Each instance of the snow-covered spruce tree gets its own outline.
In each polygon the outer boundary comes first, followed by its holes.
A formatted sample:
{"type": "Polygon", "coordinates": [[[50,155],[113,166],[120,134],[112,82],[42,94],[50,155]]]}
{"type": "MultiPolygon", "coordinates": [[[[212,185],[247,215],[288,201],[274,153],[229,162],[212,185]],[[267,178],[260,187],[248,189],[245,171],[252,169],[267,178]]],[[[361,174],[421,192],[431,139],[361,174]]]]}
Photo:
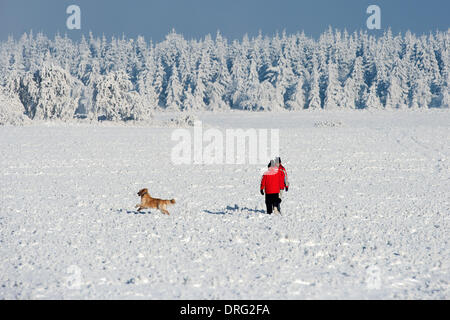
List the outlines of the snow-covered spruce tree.
{"type": "MultiPolygon", "coordinates": [[[[272,79],[268,79],[276,91],[275,93],[276,97],[273,97],[278,100],[272,101],[273,106],[274,106],[273,110],[285,108],[285,98],[288,94],[288,89],[296,83],[297,79],[291,67],[291,53],[286,47],[278,58],[275,63],[275,68],[268,68],[268,70],[273,70],[275,71],[272,77],[272,79]],[[282,97],[280,98],[275,98],[277,97],[282,97]]],[[[287,39],[285,32],[283,32],[281,42],[288,46],[289,46],[289,42],[287,39]]]]}
{"type": "Polygon", "coordinates": [[[320,75],[316,60],[314,60],[311,78],[310,85],[310,87],[308,99],[308,109],[313,110],[317,109],[321,109],[320,87],[319,81],[320,77],[320,75]]]}
{"type": "Polygon", "coordinates": [[[192,93],[192,89],[187,89],[189,90],[183,90],[183,95],[181,98],[182,101],[180,106],[180,110],[183,111],[188,111],[188,112],[192,111],[196,109],[196,100],[193,95],[192,93]]]}
{"type": "Polygon", "coordinates": [[[327,84],[326,95],[324,105],[324,109],[328,110],[343,107],[342,103],[343,101],[343,89],[341,85],[338,76],[338,72],[337,67],[332,61],[328,65],[327,84]]]}
{"type": "Polygon", "coordinates": [[[207,88],[206,91],[207,98],[209,103],[208,102],[207,110],[214,111],[223,110],[228,109],[229,106],[224,102],[223,98],[225,95],[225,89],[223,85],[218,82],[212,82],[214,83],[209,83],[207,88]]]}
{"type": "MultiPolygon", "coordinates": [[[[61,67],[72,75],[75,75],[78,70],[79,58],[79,50],[78,46],[75,46],[70,38],[68,38],[67,34],[63,37],[58,34],[56,34],[54,41],[54,46],[53,50],[49,51],[52,63],[57,65],[61,67]]],[[[38,37],[41,37],[43,42],[44,42],[44,46],[47,46],[46,41],[46,37],[38,33],[38,37]]],[[[44,60],[49,61],[48,56],[44,60]]]]}
{"type": "Polygon", "coordinates": [[[260,96],[263,94],[260,85],[258,72],[256,68],[256,64],[255,60],[251,60],[248,73],[247,82],[242,91],[238,99],[240,107],[244,110],[252,110],[252,111],[268,109],[270,106],[267,102],[267,96],[260,96]],[[261,99],[264,100],[264,105],[261,104],[261,99]]]}
{"type": "Polygon", "coordinates": [[[257,104],[261,110],[274,111],[281,110],[284,106],[283,89],[279,86],[274,87],[271,82],[267,81],[263,81],[263,82],[259,84],[258,91],[257,100],[257,104]]]}
{"type": "Polygon", "coordinates": [[[304,82],[302,77],[299,77],[299,78],[296,84],[294,85],[292,93],[289,99],[286,103],[287,108],[291,110],[300,110],[304,108],[305,108],[305,97],[303,87],[304,82]]]}
{"type": "MultiPolygon", "coordinates": [[[[243,52],[242,54],[240,50],[235,53],[234,59],[233,57],[232,62],[231,72],[232,82],[230,91],[232,92],[230,99],[231,103],[231,107],[237,109],[243,109],[241,102],[242,98],[245,96],[245,92],[248,86],[248,82],[246,81],[248,76],[247,70],[249,61],[245,58],[243,52]]],[[[234,41],[234,47],[239,45],[234,41]]]]}
{"type": "Polygon", "coordinates": [[[345,81],[343,89],[342,98],[342,106],[349,109],[356,109],[357,107],[356,103],[357,97],[357,87],[356,82],[354,78],[350,76],[345,81]]]}
{"type": "Polygon", "coordinates": [[[398,78],[394,75],[392,75],[391,78],[386,99],[386,104],[385,108],[388,109],[402,109],[406,108],[407,103],[405,98],[403,89],[398,78]]]}
{"type": "MultiPolygon", "coordinates": [[[[289,85],[288,81],[281,71],[279,66],[266,68],[264,72],[250,73],[250,79],[256,83],[256,93],[255,100],[257,105],[256,109],[261,110],[274,111],[286,108],[285,103],[285,97],[287,89],[289,85]],[[254,80],[255,73],[259,78],[254,80]],[[258,80],[262,78],[262,82],[258,80]]],[[[291,82],[293,78],[291,71],[287,71],[291,75],[289,78],[291,82]]],[[[255,58],[253,61],[257,61],[255,58]]]]}
{"type": "Polygon", "coordinates": [[[155,91],[153,84],[154,79],[153,78],[153,74],[148,69],[138,75],[137,84],[137,90],[141,98],[142,105],[143,111],[148,112],[148,117],[152,110],[154,110],[158,107],[159,99],[155,91]]]}
{"type": "Polygon", "coordinates": [[[261,83],[260,80],[260,74],[257,69],[257,58],[251,58],[246,82],[239,98],[240,107],[245,110],[251,110],[255,111],[264,110],[270,111],[284,109],[284,100],[283,93],[284,89],[278,84],[276,80],[278,76],[278,69],[274,68],[273,77],[265,77],[261,83]]]}
{"type": "Polygon", "coordinates": [[[286,88],[282,85],[277,83],[273,88],[273,84],[267,81],[264,81],[263,84],[264,84],[263,89],[264,90],[265,83],[267,83],[267,87],[268,87],[273,90],[270,93],[270,98],[271,104],[270,111],[278,111],[286,108],[285,103],[285,99],[284,97],[286,93],[286,88]]]}
{"type": "Polygon", "coordinates": [[[375,81],[370,88],[366,96],[365,103],[364,103],[366,108],[368,109],[379,110],[383,109],[383,106],[377,94],[377,85],[375,81]]]}
{"type": "Polygon", "coordinates": [[[18,94],[14,91],[8,90],[8,88],[0,86],[0,125],[10,124],[13,125],[20,125],[25,123],[30,120],[24,113],[25,109],[19,98],[18,94]]]}
{"type": "Polygon", "coordinates": [[[450,78],[449,70],[450,68],[450,49],[448,45],[444,46],[444,48],[440,51],[437,49],[442,42],[447,43],[450,31],[447,34],[446,40],[442,39],[444,35],[437,36],[440,40],[435,39],[434,43],[436,59],[439,60],[439,69],[435,71],[433,67],[433,72],[429,72],[434,75],[430,77],[429,83],[432,96],[432,100],[429,107],[438,108],[448,108],[448,101],[450,78]],[[435,72],[439,70],[439,73],[435,72]]]}
{"type": "Polygon", "coordinates": [[[11,71],[11,64],[10,62],[12,57],[12,53],[14,50],[15,44],[12,37],[10,37],[12,36],[8,37],[8,41],[3,43],[0,43],[0,86],[4,86],[5,85],[5,81],[11,71]]]}
{"type": "Polygon", "coordinates": [[[205,101],[206,99],[206,86],[205,84],[209,82],[211,75],[211,68],[210,63],[211,59],[207,51],[203,49],[200,54],[200,59],[198,63],[198,67],[194,79],[194,84],[193,82],[194,89],[192,94],[195,102],[191,105],[193,110],[204,110],[206,107],[205,101]]]}
{"type": "Polygon", "coordinates": [[[386,102],[387,94],[389,86],[389,78],[388,74],[389,72],[386,67],[380,59],[376,59],[376,76],[373,82],[372,86],[375,85],[375,89],[376,93],[380,100],[381,105],[382,103],[383,109],[386,105],[386,102]]]}
{"type": "Polygon", "coordinates": [[[152,87],[153,87],[158,101],[157,106],[162,106],[163,104],[163,98],[165,90],[164,85],[164,79],[165,75],[164,68],[162,64],[161,58],[159,57],[156,61],[155,71],[153,77],[153,83],[152,87]]]}
{"type": "Polygon", "coordinates": [[[413,88],[412,91],[412,99],[410,108],[414,109],[425,108],[429,108],[430,105],[432,100],[432,94],[430,88],[430,87],[427,82],[427,80],[422,77],[418,77],[414,82],[413,88]]]}
{"type": "Polygon", "coordinates": [[[182,106],[181,97],[182,99],[183,89],[179,79],[178,71],[175,65],[173,65],[171,74],[165,90],[167,92],[165,93],[166,99],[165,103],[166,107],[166,110],[171,111],[179,111],[182,106]]]}
{"type": "Polygon", "coordinates": [[[388,91],[387,90],[386,104],[385,109],[407,109],[409,106],[409,95],[408,76],[405,65],[407,63],[404,61],[400,61],[398,58],[394,64],[393,70],[391,73],[388,91]]]}
{"type": "Polygon", "coordinates": [[[450,108],[450,94],[449,92],[450,88],[446,87],[448,88],[443,92],[442,104],[442,108],[450,108]]]}
{"type": "Polygon", "coordinates": [[[68,72],[58,66],[52,65],[44,65],[41,69],[37,71],[32,75],[29,73],[22,78],[18,86],[17,90],[20,99],[25,108],[26,115],[32,119],[61,119],[65,120],[72,119],[78,106],[78,101],[80,97],[82,85],[80,81],[71,76],[68,72]]]}
{"type": "Polygon", "coordinates": [[[443,63],[442,77],[443,79],[441,92],[442,90],[442,96],[441,107],[444,108],[450,108],[450,50],[448,47],[444,52],[444,56],[443,63]]]}
{"type": "Polygon", "coordinates": [[[353,109],[360,109],[365,107],[364,102],[364,98],[366,94],[367,87],[364,81],[364,71],[362,65],[362,58],[358,56],[355,60],[352,71],[345,81],[344,85],[342,98],[343,98],[341,105],[346,108],[353,109]]]}
{"type": "Polygon", "coordinates": [[[83,78],[83,82],[85,85],[82,89],[81,96],[78,109],[76,111],[76,116],[82,116],[97,121],[96,110],[94,104],[94,95],[96,83],[99,82],[102,77],[100,73],[100,63],[97,59],[93,58],[87,66],[87,70],[85,77],[83,78]]]}
{"type": "Polygon", "coordinates": [[[206,107],[205,101],[206,97],[206,89],[204,81],[199,77],[198,76],[196,83],[196,85],[193,91],[192,95],[193,99],[193,103],[191,105],[191,109],[194,110],[204,110],[206,107]]]}
{"type": "Polygon", "coordinates": [[[91,52],[88,44],[84,36],[83,35],[80,43],[78,47],[79,53],[79,59],[78,63],[76,67],[76,72],[75,76],[85,84],[87,84],[90,68],[91,58],[92,60],[91,52]]]}
{"type": "Polygon", "coordinates": [[[149,112],[143,106],[141,98],[134,89],[133,85],[124,71],[120,70],[111,72],[104,76],[101,76],[95,85],[94,94],[94,113],[97,118],[111,121],[126,120],[146,120],[149,116],[149,112]]]}
{"type": "Polygon", "coordinates": [[[220,110],[229,108],[230,96],[229,98],[232,82],[231,76],[228,69],[227,56],[227,42],[218,31],[216,38],[216,45],[215,43],[212,59],[212,74],[211,81],[208,82],[206,89],[206,99],[208,102],[207,110],[220,110]]]}

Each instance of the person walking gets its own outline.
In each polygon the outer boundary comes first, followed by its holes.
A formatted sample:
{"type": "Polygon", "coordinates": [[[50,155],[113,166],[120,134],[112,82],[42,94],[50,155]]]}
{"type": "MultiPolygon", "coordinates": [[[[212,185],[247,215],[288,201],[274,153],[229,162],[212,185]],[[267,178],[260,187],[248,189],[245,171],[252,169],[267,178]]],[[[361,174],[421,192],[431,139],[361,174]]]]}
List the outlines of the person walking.
{"type": "Polygon", "coordinates": [[[278,174],[281,182],[280,183],[280,188],[281,186],[280,193],[280,197],[282,194],[283,190],[286,190],[284,191],[288,192],[289,186],[289,184],[287,172],[285,168],[281,163],[281,159],[280,157],[276,157],[275,160],[275,164],[278,169],[278,174]]]}
{"type": "Polygon", "coordinates": [[[260,188],[260,192],[263,196],[265,193],[265,202],[267,210],[267,214],[272,214],[274,206],[275,207],[279,208],[279,192],[281,188],[281,182],[280,177],[278,174],[278,169],[275,164],[275,160],[271,160],[268,166],[268,170],[264,173],[261,182],[260,188]]]}
{"type": "Polygon", "coordinates": [[[275,166],[276,166],[278,170],[277,174],[279,178],[280,182],[280,187],[279,196],[275,207],[281,215],[281,209],[280,205],[282,201],[282,199],[281,198],[284,190],[288,191],[289,187],[289,184],[286,170],[281,164],[281,158],[276,156],[275,161],[275,166]]]}

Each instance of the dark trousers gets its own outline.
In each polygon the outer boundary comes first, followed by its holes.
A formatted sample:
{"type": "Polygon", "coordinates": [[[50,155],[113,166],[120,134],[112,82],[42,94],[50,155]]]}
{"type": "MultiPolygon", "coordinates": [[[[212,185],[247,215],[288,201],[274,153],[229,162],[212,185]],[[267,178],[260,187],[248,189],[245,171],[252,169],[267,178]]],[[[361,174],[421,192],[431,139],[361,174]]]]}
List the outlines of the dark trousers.
{"type": "Polygon", "coordinates": [[[274,206],[275,207],[277,207],[279,211],[280,210],[280,206],[279,208],[280,203],[279,194],[278,193],[274,194],[266,194],[265,197],[265,201],[267,210],[267,214],[272,214],[274,206]]]}

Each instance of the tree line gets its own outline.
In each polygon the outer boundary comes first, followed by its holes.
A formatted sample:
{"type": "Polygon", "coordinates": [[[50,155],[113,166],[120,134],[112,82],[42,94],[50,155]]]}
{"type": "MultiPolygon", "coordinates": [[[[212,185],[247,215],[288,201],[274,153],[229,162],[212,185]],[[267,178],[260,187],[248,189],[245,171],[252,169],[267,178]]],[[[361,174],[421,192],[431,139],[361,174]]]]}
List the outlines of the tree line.
{"type": "Polygon", "coordinates": [[[99,120],[148,120],[155,111],[223,110],[234,109],[256,111],[265,111],[315,109],[405,109],[449,108],[449,41],[450,29],[420,36],[410,33],[394,35],[388,29],[382,36],[376,37],[362,31],[351,34],[330,28],[317,39],[310,38],[303,33],[248,37],[230,42],[218,32],[214,38],[209,35],[200,40],[187,40],[173,30],[162,42],[154,43],[141,37],[136,39],[95,37],[92,33],[76,42],[65,36],[56,35],[52,40],[42,34],[25,33],[18,41],[11,37],[0,44],[0,113],[3,117],[20,116],[32,119],[61,119],[84,118],[99,120]]]}

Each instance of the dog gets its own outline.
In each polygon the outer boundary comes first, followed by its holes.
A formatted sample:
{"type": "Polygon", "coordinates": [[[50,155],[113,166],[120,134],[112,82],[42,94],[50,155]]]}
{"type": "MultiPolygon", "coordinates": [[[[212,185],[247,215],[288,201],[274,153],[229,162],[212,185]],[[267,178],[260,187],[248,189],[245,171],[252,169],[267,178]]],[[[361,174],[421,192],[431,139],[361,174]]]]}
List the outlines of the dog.
{"type": "Polygon", "coordinates": [[[137,211],[144,209],[150,208],[154,208],[159,210],[164,214],[170,215],[166,208],[167,205],[172,205],[176,203],[175,199],[168,200],[164,200],[155,198],[152,198],[148,192],[148,189],[144,188],[146,189],[142,189],[136,194],[141,197],[141,203],[136,205],[137,211]]]}

